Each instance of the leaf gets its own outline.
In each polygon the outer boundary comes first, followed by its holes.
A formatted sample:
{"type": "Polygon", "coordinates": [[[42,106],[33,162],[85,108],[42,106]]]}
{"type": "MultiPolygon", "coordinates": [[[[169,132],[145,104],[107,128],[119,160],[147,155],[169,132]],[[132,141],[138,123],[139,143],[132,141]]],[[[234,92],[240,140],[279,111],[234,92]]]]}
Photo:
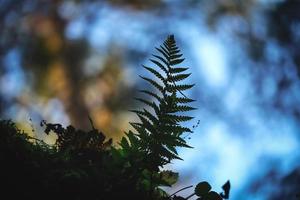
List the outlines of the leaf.
{"type": "Polygon", "coordinates": [[[172,60],[177,59],[183,56],[183,54],[179,54],[179,52],[176,52],[179,50],[171,50],[170,53],[170,60],[172,60]]]}
{"type": "Polygon", "coordinates": [[[185,116],[175,115],[168,114],[166,115],[168,118],[168,120],[170,120],[174,122],[181,122],[188,121],[194,118],[189,116],[185,116]]]}
{"type": "Polygon", "coordinates": [[[170,57],[170,60],[178,59],[178,58],[182,57],[183,54],[178,54],[172,53],[170,57]]]}
{"type": "Polygon", "coordinates": [[[143,127],[147,129],[152,134],[157,134],[157,130],[155,128],[152,123],[142,116],[138,114],[138,116],[142,123],[143,127]]]}
{"type": "Polygon", "coordinates": [[[172,60],[170,61],[170,65],[176,65],[181,63],[186,59],[182,58],[184,59],[178,59],[172,60]]]}
{"type": "Polygon", "coordinates": [[[168,149],[169,150],[173,153],[177,155],[178,155],[178,153],[176,149],[173,145],[166,144],[166,146],[168,149]]]}
{"type": "Polygon", "coordinates": [[[162,93],[164,92],[163,86],[162,86],[155,81],[151,79],[141,76],[140,75],[141,78],[148,82],[156,88],[162,93]]]}
{"type": "Polygon", "coordinates": [[[167,74],[168,74],[168,71],[166,67],[159,62],[155,60],[151,59],[149,60],[155,64],[167,74]]]}
{"type": "MultiPolygon", "coordinates": [[[[132,123],[131,121],[130,125],[138,132],[138,137],[141,139],[148,139],[146,138],[150,135],[149,134],[146,130],[141,123],[132,123]]],[[[131,139],[130,142],[132,142],[131,139]]]]}
{"type": "Polygon", "coordinates": [[[229,198],[230,189],[231,185],[230,187],[230,181],[228,180],[222,187],[222,188],[224,192],[225,193],[222,193],[220,194],[222,198],[227,199],[229,198]]]}
{"type": "Polygon", "coordinates": [[[145,100],[141,98],[134,98],[134,99],[143,103],[151,107],[152,107],[153,103],[149,101],[145,100]]]}
{"type": "Polygon", "coordinates": [[[129,111],[137,114],[141,114],[142,116],[143,112],[144,111],[136,110],[129,110],[129,111]]]}
{"type": "Polygon", "coordinates": [[[196,108],[188,106],[182,105],[176,105],[174,109],[176,112],[183,112],[195,110],[196,108]]]}
{"type": "Polygon", "coordinates": [[[190,103],[196,101],[194,100],[189,98],[183,97],[177,97],[174,99],[175,103],[190,103]]]}
{"type": "MultiPolygon", "coordinates": [[[[178,146],[179,147],[192,148],[194,148],[186,144],[185,140],[181,141],[179,139],[175,141],[174,140],[174,145],[178,146]]],[[[181,137],[180,139],[182,139],[181,137]]]]}
{"type": "Polygon", "coordinates": [[[180,73],[185,71],[189,69],[187,68],[180,67],[176,68],[172,67],[171,69],[170,67],[170,73],[173,73],[171,74],[176,73],[180,73]]]}
{"type": "Polygon", "coordinates": [[[148,110],[144,109],[142,110],[144,111],[142,115],[146,116],[153,124],[158,124],[159,121],[158,120],[155,116],[151,114],[148,110]]]}
{"type": "Polygon", "coordinates": [[[174,184],[178,181],[179,173],[176,173],[172,171],[168,170],[163,170],[165,171],[160,172],[161,179],[165,182],[170,186],[174,184]]]}
{"type": "Polygon", "coordinates": [[[159,114],[160,110],[158,106],[157,106],[155,102],[151,102],[143,99],[141,98],[134,98],[134,99],[143,103],[153,108],[153,109],[157,115],[159,114]]]}
{"type": "Polygon", "coordinates": [[[204,181],[199,183],[198,183],[195,188],[195,194],[200,197],[201,197],[208,194],[209,192],[212,188],[210,184],[208,182],[204,181]]]}
{"type": "Polygon", "coordinates": [[[140,90],[141,93],[144,93],[149,95],[155,98],[159,101],[160,101],[163,99],[156,94],[152,92],[145,90],[140,90]]]}
{"type": "Polygon", "coordinates": [[[178,125],[172,125],[164,124],[159,127],[167,130],[170,130],[172,132],[178,132],[182,133],[184,132],[188,132],[192,133],[192,131],[188,128],[178,125]]]}
{"type": "Polygon", "coordinates": [[[171,81],[177,82],[183,80],[187,78],[192,74],[190,73],[188,74],[182,74],[176,75],[169,77],[173,80],[171,81]]]}
{"type": "Polygon", "coordinates": [[[174,153],[173,153],[166,148],[167,147],[161,146],[160,145],[159,151],[161,156],[162,156],[169,159],[169,160],[174,159],[175,159],[184,160],[178,156],[174,153]]]}
{"type": "Polygon", "coordinates": [[[158,78],[163,81],[166,79],[157,71],[152,68],[142,65],[144,68],[153,74],[158,78]]]}
{"type": "Polygon", "coordinates": [[[165,54],[169,55],[169,52],[164,46],[160,45],[160,49],[164,51],[165,53],[165,54]]]}
{"type": "Polygon", "coordinates": [[[171,55],[179,53],[180,51],[177,47],[177,49],[172,48],[172,50],[168,49],[170,50],[170,53],[171,55]]]}
{"type": "Polygon", "coordinates": [[[170,92],[176,92],[178,89],[178,91],[182,91],[187,90],[193,87],[194,85],[195,84],[192,84],[188,85],[167,85],[166,90],[170,92]]]}
{"type": "Polygon", "coordinates": [[[162,56],[152,55],[161,61],[168,67],[170,66],[168,65],[170,65],[168,61],[161,57],[162,56]]]}
{"type": "Polygon", "coordinates": [[[124,136],[121,140],[120,145],[121,145],[123,149],[129,149],[130,146],[126,138],[124,136]]]}
{"type": "Polygon", "coordinates": [[[222,200],[222,197],[217,193],[213,191],[210,191],[206,197],[205,196],[204,200],[222,200]]]}
{"type": "Polygon", "coordinates": [[[128,139],[130,142],[131,147],[135,149],[139,143],[138,137],[131,131],[130,130],[126,133],[125,134],[128,138],[128,139]]]}
{"type": "Polygon", "coordinates": [[[162,49],[156,48],[156,50],[160,52],[168,61],[169,58],[169,54],[168,56],[169,53],[168,52],[164,52],[162,49]]]}

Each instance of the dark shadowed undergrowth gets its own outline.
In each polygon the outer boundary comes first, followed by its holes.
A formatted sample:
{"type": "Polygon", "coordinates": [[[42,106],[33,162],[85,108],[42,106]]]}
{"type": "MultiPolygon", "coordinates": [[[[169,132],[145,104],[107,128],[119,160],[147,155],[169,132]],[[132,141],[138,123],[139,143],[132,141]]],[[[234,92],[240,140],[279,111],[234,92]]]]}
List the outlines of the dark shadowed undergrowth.
{"type": "Polygon", "coordinates": [[[140,110],[131,110],[139,117],[139,122],[130,123],[133,129],[128,131],[117,145],[113,145],[112,140],[105,137],[103,133],[95,128],[91,122],[91,131],[78,130],[72,126],[64,127],[60,124],[52,124],[45,121],[40,122],[45,134],[52,132],[58,136],[55,145],[49,145],[40,140],[30,137],[25,133],[17,128],[13,122],[8,120],[0,120],[0,161],[1,165],[0,178],[2,189],[1,196],[6,196],[10,199],[24,198],[29,199],[139,199],[151,200],[170,199],[176,200],[196,197],[200,200],[220,200],[229,198],[230,185],[229,180],[222,188],[223,192],[219,193],[213,191],[209,183],[203,181],[196,185],[193,194],[184,197],[180,197],[181,190],[171,195],[166,193],[160,186],[172,186],[178,180],[178,173],[168,170],[163,170],[164,166],[175,159],[181,159],[176,151],[178,147],[191,148],[184,139],[183,134],[192,132],[190,128],[180,125],[193,118],[186,113],[194,109],[189,104],[194,101],[183,93],[192,88],[192,84],[181,83],[189,77],[188,68],[179,66],[184,60],[175,42],[174,36],[170,35],[158,49],[159,55],[153,55],[153,59],[150,59],[154,66],[143,66],[152,77],[140,77],[153,86],[153,90],[141,90],[141,97],[135,98],[146,106],[140,110]]]}

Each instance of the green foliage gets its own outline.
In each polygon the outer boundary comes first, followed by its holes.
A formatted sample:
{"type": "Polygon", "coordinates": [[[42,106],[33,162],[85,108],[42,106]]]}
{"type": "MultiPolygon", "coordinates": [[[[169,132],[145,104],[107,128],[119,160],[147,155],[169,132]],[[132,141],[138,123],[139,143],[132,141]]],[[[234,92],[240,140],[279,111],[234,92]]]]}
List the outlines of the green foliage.
{"type": "Polygon", "coordinates": [[[207,194],[208,194],[211,189],[211,187],[209,183],[205,181],[206,182],[201,182],[198,184],[197,185],[195,188],[195,194],[198,196],[203,196],[207,194]]]}
{"type": "MultiPolygon", "coordinates": [[[[194,194],[198,196],[200,199],[205,200],[222,200],[223,194],[218,194],[217,192],[213,191],[211,191],[212,188],[208,182],[204,181],[197,184],[195,188],[195,192],[194,194]]],[[[229,180],[223,187],[227,185],[228,183],[230,186],[229,180]]]]}
{"type": "Polygon", "coordinates": [[[196,109],[186,104],[195,101],[183,95],[183,91],[187,90],[193,87],[193,85],[180,83],[191,75],[186,73],[187,67],[181,67],[177,65],[184,61],[176,44],[173,34],[166,39],[166,41],[158,48],[156,48],[160,55],[153,55],[154,59],[149,60],[155,65],[150,67],[143,65],[143,68],[149,72],[154,77],[139,76],[144,80],[150,84],[157,91],[143,90],[140,91],[144,96],[135,99],[147,106],[140,110],[132,110],[138,117],[140,121],[130,123],[134,129],[126,133],[127,139],[123,138],[120,143],[121,151],[130,158],[144,157],[139,163],[136,159],[128,159],[133,162],[130,164],[146,171],[148,175],[140,174],[143,178],[142,182],[147,184],[146,190],[148,190],[151,197],[159,193],[158,186],[170,186],[176,182],[178,177],[177,173],[171,172],[160,172],[160,168],[169,163],[174,159],[181,159],[178,155],[176,147],[184,147],[191,148],[182,137],[183,133],[188,132],[193,132],[188,128],[183,126],[179,123],[191,120],[193,118],[183,113],[196,109]]]}
{"type": "Polygon", "coordinates": [[[217,192],[213,191],[211,191],[212,187],[211,186],[208,182],[204,181],[197,184],[194,190],[194,193],[185,198],[184,198],[180,196],[176,196],[177,193],[181,192],[181,191],[189,188],[193,186],[184,187],[186,188],[181,189],[170,196],[174,200],[185,200],[189,199],[194,196],[198,196],[197,200],[217,200],[228,199],[229,197],[230,186],[230,182],[228,180],[222,187],[222,188],[224,192],[218,194],[217,192]]]}
{"type": "Polygon", "coordinates": [[[60,124],[52,124],[42,120],[41,125],[45,128],[44,133],[48,135],[51,131],[57,135],[56,143],[51,146],[37,139],[29,137],[18,129],[12,121],[0,121],[0,161],[1,165],[0,178],[3,192],[1,195],[8,196],[12,199],[24,198],[33,199],[74,199],[78,200],[85,199],[126,199],[165,200],[188,199],[195,195],[204,200],[228,199],[230,187],[229,181],[223,187],[224,193],[219,194],[211,190],[211,186],[206,182],[199,183],[195,188],[195,192],[188,197],[184,198],[176,195],[180,190],[172,195],[168,195],[160,186],[171,186],[178,181],[178,173],[168,170],[162,170],[163,166],[170,163],[174,159],[181,159],[177,152],[177,147],[185,147],[190,148],[182,136],[184,132],[192,132],[189,128],[182,126],[181,122],[189,121],[192,117],[183,113],[195,109],[187,104],[194,101],[184,95],[182,91],[189,90],[193,85],[180,83],[191,75],[185,71],[189,68],[177,66],[184,60],[176,44],[173,36],[169,36],[162,46],[157,49],[160,55],[153,55],[155,59],[149,59],[157,68],[144,66],[144,68],[152,74],[155,78],[141,77],[158,91],[140,90],[146,97],[135,98],[148,107],[138,110],[134,110],[140,121],[130,123],[135,131],[129,130],[119,143],[119,146],[112,146],[112,139],[106,139],[103,133],[95,129],[91,120],[92,130],[88,131],[79,130],[71,126],[65,128],[60,124]]]}

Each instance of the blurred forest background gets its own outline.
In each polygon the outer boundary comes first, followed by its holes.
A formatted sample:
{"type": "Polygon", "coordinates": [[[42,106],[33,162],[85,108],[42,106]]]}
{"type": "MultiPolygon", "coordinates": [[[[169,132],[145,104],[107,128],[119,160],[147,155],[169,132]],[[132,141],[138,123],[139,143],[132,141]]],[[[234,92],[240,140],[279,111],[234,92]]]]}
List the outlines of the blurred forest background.
{"type": "Polygon", "coordinates": [[[197,84],[190,95],[198,101],[193,105],[199,109],[191,114],[196,117],[190,128],[201,121],[188,141],[195,149],[181,150],[180,155],[185,161],[176,161],[171,167],[180,172],[180,181],[171,191],[205,180],[211,182],[214,188],[220,188],[225,181],[230,179],[232,184],[231,200],[266,199],[293,199],[300,190],[300,28],[300,1],[292,0],[134,0],[88,0],[84,1],[70,0],[0,0],[0,118],[12,118],[20,127],[51,143],[56,139],[52,136],[46,137],[38,134],[39,122],[44,119],[52,123],[72,124],[79,128],[86,129],[91,128],[88,116],[92,118],[95,126],[117,141],[128,127],[128,122],[135,119],[128,110],[137,106],[133,100],[138,90],[146,87],[137,76],[143,73],[141,64],[149,64],[148,59],[154,51],[154,46],[158,45],[170,34],[174,34],[179,46],[182,50],[186,59],[185,63],[192,73],[192,82],[197,84]]]}

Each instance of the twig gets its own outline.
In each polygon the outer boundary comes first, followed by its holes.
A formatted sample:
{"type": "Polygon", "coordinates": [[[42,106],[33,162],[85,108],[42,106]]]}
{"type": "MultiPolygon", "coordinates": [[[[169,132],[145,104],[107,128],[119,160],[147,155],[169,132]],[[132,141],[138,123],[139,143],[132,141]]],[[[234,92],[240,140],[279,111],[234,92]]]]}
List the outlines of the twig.
{"type": "Polygon", "coordinates": [[[169,197],[173,196],[178,193],[186,189],[193,187],[193,185],[189,186],[188,186],[181,189],[170,195],[169,196],[169,197]]]}

